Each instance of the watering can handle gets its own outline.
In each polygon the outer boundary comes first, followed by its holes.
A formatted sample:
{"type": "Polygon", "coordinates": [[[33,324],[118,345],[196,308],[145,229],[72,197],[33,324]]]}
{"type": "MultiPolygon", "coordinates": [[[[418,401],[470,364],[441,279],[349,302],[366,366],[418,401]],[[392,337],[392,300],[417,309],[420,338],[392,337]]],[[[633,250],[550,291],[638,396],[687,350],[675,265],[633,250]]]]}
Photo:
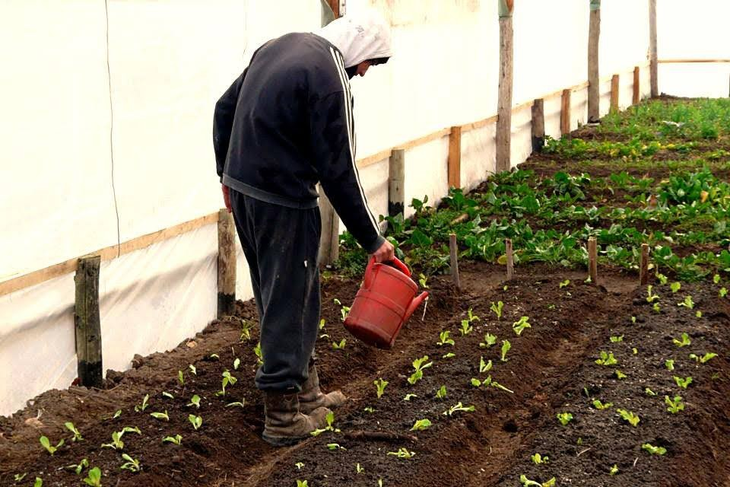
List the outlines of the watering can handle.
{"type": "MultiPolygon", "coordinates": [[[[365,273],[364,282],[365,287],[368,288],[370,287],[371,280],[373,276],[373,268],[376,263],[374,257],[371,257],[368,262],[365,273]]],[[[411,276],[411,272],[407,265],[395,257],[393,260],[388,262],[387,264],[391,265],[391,266],[404,274],[409,277],[411,276]]]]}

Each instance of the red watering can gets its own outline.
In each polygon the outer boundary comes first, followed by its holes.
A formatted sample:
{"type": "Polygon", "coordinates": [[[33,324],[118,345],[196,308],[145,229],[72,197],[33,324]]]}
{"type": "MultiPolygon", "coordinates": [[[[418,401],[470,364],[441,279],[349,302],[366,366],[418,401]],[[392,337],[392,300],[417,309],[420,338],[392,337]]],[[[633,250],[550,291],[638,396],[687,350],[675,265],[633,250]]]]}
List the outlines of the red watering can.
{"type": "Polygon", "coordinates": [[[367,266],[363,284],[357,293],[349,313],[344,323],[345,327],[353,336],[369,345],[384,349],[391,349],[401,328],[415,310],[428,296],[428,291],[416,296],[418,288],[411,278],[411,272],[405,264],[396,258],[388,264],[375,263],[374,257],[367,266]]]}

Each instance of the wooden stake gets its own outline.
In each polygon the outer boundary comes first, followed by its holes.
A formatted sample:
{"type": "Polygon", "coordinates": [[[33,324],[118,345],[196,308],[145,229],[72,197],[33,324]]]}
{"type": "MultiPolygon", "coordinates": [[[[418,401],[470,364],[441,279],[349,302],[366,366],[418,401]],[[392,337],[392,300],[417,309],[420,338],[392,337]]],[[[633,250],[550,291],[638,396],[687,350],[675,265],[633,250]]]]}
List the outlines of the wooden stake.
{"type": "Polygon", "coordinates": [[[641,100],[641,71],[639,66],[634,67],[633,88],[633,95],[632,104],[635,105],[639,104],[641,100]]]}
{"type": "Polygon", "coordinates": [[[500,16],[499,20],[500,28],[500,68],[499,79],[498,112],[496,135],[496,172],[510,171],[511,167],[511,139],[513,80],[513,39],[514,35],[512,14],[514,5],[512,0],[499,0],[499,7],[500,16]]]}
{"type": "Polygon", "coordinates": [[[461,289],[460,277],[458,263],[458,252],[457,237],[453,232],[449,237],[450,251],[450,260],[451,274],[453,282],[457,289],[461,289]]]}
{"type": "Polygon", "coordinates": [[[219,209],[218,232],[218,249],[217,270],[218,274],[217,279],[218,288],[217,303],[217,315],[219,319],[226,315],[231,315],[234,313],[236,296],[236,266],[235,227],[232,215],[227,209],[219,209]]]}
{"type": "Polygon", "coordinates": [[[595,237],[590,237],[588,241],[589,268],[589,278],[593,284],[597,284],[597,241],[595,237]]]}
{"type": "Polygon", "coordinates": [[[404,189],[405,183],[405,150],[401,149],[394,149],[391,154],[389,162],[389,179],[388,202],[388,212],[389,216],[394,217],[398,215],[404,215],[404,203],[405,193],[404,189]]]}
{"type": "Polygon", "coordinates": [[[79,259],[77,271],[74,278],[75,284],[75,299],[74,316],[76,349],[78,365],[78,376],[82,386],[101,388],[103,375],[102,364],[102,347],[99,302],[99,295],[100,255],[79,259]]]}
{"type": "Polygon", "coordinates": [[[648,284],[649,274],[649,244],[643,243],[641,247],[640,273],[640,284],[644,285],[648,284]]]}
{"type": "Polygon", "coordinates": [[[506,239],[505,242],[507,264],[507,279],[512,280],[514,276],[514,266],[513,245],[511,239],[506,239]]]}
{"type": "Polygon", "coordinates": [[[544,99],[536,99],[533,104],[532,109],[532,150],[537,153],[541,152],[545,144],[545,130],[544,107],[544,99]]]}
{"type": "Polygon", "coordinates": [[[657,35],[657,0],[649,0],[650,43],[649,44],[650,71],[651,83],[651,96],[655,97],[659,96],[658,69],[658,58],[657,35]]]}
{"type": "Polygon", "coordinates": [[[449,138],[448,174],[448,187],[461,188],[461,142],[462,128],[459,126],[453,126],[451,130],[449,138]]]}
{"type": "Polygon", "coordinates": [[[332,265],[339,257],[339,219],[324,191],[320,186],[319,190],[320,200],[320,210],[322,226],[320,241],[319,265],[332,265]]]}
{"type": "Polygon", "coordinates": [[[588,56],[588,79],[589,83],[588,92],[588,122],[598,122],[600,119],[600,82],[599,59],[600,32],[601,22],[600,0],[591,0],[590,9],[589,41],[588,56]]]}
{"type": "Polygon", "coordinates": [[[619,111],[620,105],[619,106],[620,94],[620,76],[617,74],[613,76],[611,82],[611,104],[610,108],[613,113],[619,111]]]}
{"type": "Polygon", "coordinates": [[[572,89],[565,89],[562,94],[561,115],[561,119],[560,123],[562,135],[569,135],[571,131],[571,99],[572,89]]]}

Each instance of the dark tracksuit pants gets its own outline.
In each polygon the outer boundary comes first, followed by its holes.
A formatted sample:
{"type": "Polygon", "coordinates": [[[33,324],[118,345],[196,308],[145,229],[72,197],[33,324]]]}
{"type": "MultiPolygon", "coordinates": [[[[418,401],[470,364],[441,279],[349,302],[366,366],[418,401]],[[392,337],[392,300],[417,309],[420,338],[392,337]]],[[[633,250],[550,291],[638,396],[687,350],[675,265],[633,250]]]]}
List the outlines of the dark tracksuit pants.
{"type": "Polygon", "coordinates": [[[231,189],[230,194],[236,228],[249,266],[254,293],[260,319],[260,339],[264,365],[259,368],[256,374],[256,386],[262,390],[288,392],[299,391],[302,383],[307,379],[309,362],[313,353],[318,331],[320,308],[320,289],[318,259],[321,224],[319,208],[295,209],[255,199],[231,189]]]}

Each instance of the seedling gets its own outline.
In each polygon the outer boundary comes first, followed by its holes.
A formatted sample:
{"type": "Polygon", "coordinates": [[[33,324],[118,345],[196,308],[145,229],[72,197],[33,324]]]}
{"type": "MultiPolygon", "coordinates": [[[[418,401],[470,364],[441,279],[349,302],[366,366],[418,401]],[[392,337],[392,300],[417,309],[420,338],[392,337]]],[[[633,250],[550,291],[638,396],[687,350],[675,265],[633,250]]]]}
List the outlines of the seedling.
{"type": "Polygon", "coordinates": [[[528,479],[524,474],[520,475],[520,480],[521,484],[525,487],[555,487],[556,483],[556,478],[554,477],[547,481],[548,482],[541,483],[528,479]]]}
{"type": "Polygon", "coordinates": [[[230,385],[231,387],[237,383],[237,378],[231,375],[231,373],[227,370],[222,373],[222,387],[220,391],[216,392],[216,395],[221,396],[225,396],[226,392],[226,387],[230,385]]]}
{"type": "Polygon", "coordinates": [[[610,337],[610,341],[613,343],[618,343],[623,342],[624,336],[625,335],[620,335],[622,336],[612,336],[610,337]]]}
{"type": "Polygon", "coordinates": [[[261,344],[259,341],[255,347],[254,347],[253,351],[255,355],[257,358],[257,365],[263,365],[263,357],[261,348],[261,344]]]}
{"type": "Polygon", "coordinates": [[[405,401],[409,401],[413,398],[418,397],[417,394],[415,394],[409,393],[405,395],[403,400],[405,401]]]}
{"type": "Polygon", "coordinates": [[[174,399],[174,396],[171,394],[165,391],[163,391],[162,394],[163,397],[169,399],[174,399]]]}
{"type": "Polygon", "coordinates": [[[452,358],[456,356],[457,355],[452,352],[449,352],[445,354],[440,358],[444,359],[448,359],[452,358]]]}
{"type": "Polygon", "coordinates": [[[653,304],[652,309],[654,312],[659,313],[661,312],[661,308],[659,303],[658,302],[653,304]]]}
{"type": "Polygon", "coordinates": [[[61,439],[59,443],[54,446],[50,444],[50,440],[45,436],[41,436],[39,440],[41,445],[48,451],[52,457],[58,449],[65,443],[65,439],[61,439]]]}
{"type": "Polygon", "coordinates": [[[439,340],[437,343],[438,347],[439,346],[449,345],[454,346],[455,344],[454,340],[450,338],[450,331],[441,331],[439,335],[439,340]]]}
{"type": "Polygon", "coordinates": [[[508,340],[504,340],[502,341],[501,354],[501,361],[505,362],[509,359],[506,358],[508,352],[511,348],[511,344],[508,340]]]}
{"type": "Polygon", "coordinates": [[[356,466],[356,473],[359,474],[364,473],[365,471],[365,469],[361,467],[360,463],[357,463],[356,466]]]}
{"type": "Polygon", "coordinates": [[[460,330],[459,330],[463,337],[469,334],[473,331],[473,326],[471,325],[469,320],[466,319],[461,321],[461,326],[460,330]]]}
{"type": "Polygon", "coordinates": [[[482,385],[482,381],[478,379],[474,378],[471,378],[470,383],[473,387],[477,387],[478,388],[482,385]]]}
{"type": "Polygon", "coordinates": [[[143,399],[141,404],[135,405],[134,410],[137,412],[145,411],[145,410],[149,405],[148,400],[149,402],[149,394],[146,394],[143,399]]]}
{"type": "Polygon", "coordinates": [[[233,363],[233,366],[234,370],[238,370],[239,367],[241,362],[240,358],[236,358],[233,363]]]}
{"type": "Polygon", "coordinates": [[[73,436],[71,440],[72,442],[81,441],[83,440],[83,438],[79,431],[74,425],[72,422],[68,422],[64,423],[64,425],[69,431],[73,433],[73,436]]]}
{"type": "Polygon", "coordinates": [[[675,396],[673,401],[669,396],[665,396],[665,403],[668,407],[667,409],[670,413],[675,414],[679,412],[684,410],[685,406],[682,402],[682,396],[675,396]]]}
{"type": "Polygon", "coordinates": [[[296,481],[297,483],[297,487],[309,487],[308,485],[308,481],[306,480],[301,480],[297,479],[296,481]]]}
{"type": "Polygon", "coordinates": [[[491,370],[493,366],[492,359],[487,362],[485,362],[483,357],[480,357],[479,372],[481,373],[485,373],[491,370]]]}
{"type": "Polygon", "coordinates": [[[567,412],[557,413],[557,418],[562,425],[565,426],[573,420],[573,416],[571,413],[567,412]]]}
{"type": "Polygon", "coordinates": [[[681,288],[681,283],[677,282],[675,282],[670,285],[671,292],[673,293],[677,293],[681,288]]]}
{"type": "Polygon", "coordinates": [[[650,396],[655,396],[658,394],[652,390],[648,387],[645,388],[645,393],[650,396]]]}
{"type": "Polygon", "coordinates": [[[639,354],[638,353],[638,349],[636,348],[632,348],[632,353],[635,355],[639,354]]]}
{"type": "Polygon", "coordinates": [[[728,292],[727,288],[723,287],[719,290],[719,294],[718,294],[720,298],[724,298],[727,296],[728,292]]]}
{"type": "Polygon", "coordinates": [[[672,359],[667,359],[665,362],[665,366],[667,370],[672,371],[675,369],[674,364],[675,361],[672,359]]]}
{"type": "Polygon", "coordinates": [[[490,386],[512,394],[515,392],[511,390],[502,385],[495,380],[492,380],[490,375],[483,383],[483,385],[490,385],[490,386]]]}
{"type": "Polygon", "coordinates": [[[345,450],[347,449],[343,447],[337,443],[330,443],[325,446],[331,451],[333,451],[341,449],[341,450],[345,450]]]}
{"type": "Polygon", "coordinates": [[[139,460],[133,458],[129,455],[123,452],[122,457],[126,462],[120,467],[123,470],[128,470],[135,473],[140,472],[141,468],[139,460]]]}
{"type": "Polygon", "coordinates": [[[479,321],[480,319],[478,315],[473,314],[473,312],[472,308],[469,308],[467,314],[468,312],[468,319],[470,323],[475,321],[479,321]]]}
{"type": "Polygon", "coordinates": [[[531,460],[537,465],[545,464],[549,462],[549,457],[547,456],[543,456],[539,453],[536,453],[530,456],[531,460]]]}
{"type": "Polygon", "coordinates": [[[388,452],[387,455],[390,456],[395,456],[401,459],[409,459],[415,456],[415,452],[407,450],[407,449],[402,447],[396,452],[388,452]]]}
{"type": "Polygon", "coordinates": [[[27,475],[27,473],[22,473],[24,474],[15,474],[14,476],[14,480],[16,483],[22,481],[27,475]]]}
{"type": "Polygon", "coordinates": [[[644,443],[646,444],[642,444],[642,449],[648,452],[649,454],[654,455],[665,455],[667,452],[666,448],[662,447],[656,447],[652,445],[649,443],[644,443]]]}
{"type": "Polygon", "coordinates": [[[609,402],[607,403],[603,403],[599,400],[594,400],[592,403],[594,407],[598,410],[603,410],[611,408],[614,404],[609,402]]]}
{"type": "Polygon", "coordinates": [[[379,380],[374,381],[374,383],[377,389],[377,398],[380,399],[384,393],[384,391],[389,382],[384,380],[381,378],[377,379],[379,380]]]}
{"type": "Polygon", "coordinates": [[[428,278],[422,273],[420,274],[419,275],[419,279],[418,279],[420,286],[424,289],[429,289],[428,282],[428,278]]]}
{"type": "Polygon", "coordinates": [[[244,408],[245,406],[245,399],[241,400],[243,401],[236,401],[228,403],[225,407],[239,407],[244,408]]]}
{"type": "Polygon", "coordinates": [[[616,369],[614,373],[617,379],[620,380],[627,378],[627,375],[621,371],[617,369],[616,369]]]}
{"type": "Polygon", "coordinates": [[[335,417],[333,412],[329,412],[325,417],[327,425],[326,428],[316,429],[309,434],[315,437],[325,432],[330,431],[334,433],[340,433],[341,430],[333,427],[335,417]]]}
{"type": "Polygon", "coordinates": [[[214,353],[209,356],[211,360],[215,360],[216,362],[220,358],[218,354],[214,353]]]}
{"type": "Polygon", "coordinates": [[[332,342],[332,348],[335,350],[341,350],[345,348],[346,344],[346,340],[344,337],[339,343],[335,342],[332,342]]]}
{"type": "Polygon", "coordinates": [[[193,364],[189,364],[188,368],[193,375],[197,375],[197,369],[193,364]]]}
{"type": "Polygon", "coordinates": [[[164,420],[165,421],[169,421],[169,416],[167,412],[167,410],[163,411],[165,412],[153,412],[149,414],[156,419],[164,420]]]}
{"type": "Polygon", "coordinates": [[[559,288],[561,289],[568,286],[568,284],[569,286],[571,281],[568,279],[565,280],[559,283],[559,288]]]}
{"type": "Polygon", "coordinates": [[[657,273],[656,276],[659,281],[661,285],[666,285],[668,281],[668,277],[660,273],[657,273]]]}
{"type": "Polygon", "coordinates": [[[43,486],[43,482],[42,478],[37,477],[35,478],[34,487],[41,487],[43,486]]]}
{"type": "Polygon", "coordinates": [[[501,300],[496,303],[492,302],[490,308],[491,311],[494,312],[497,317],[498,320],[500,320],[503,312],[504,304],[501,300]]]}
{"type": "Polygon", "coordinates": [[[676,346],[681,347],[687,346],[691,344],[691,340],[688,335],[687,333],[682,333],[681,338],[682,339],[673,339],[673,342],[676,346]]]}
{"type": "Polygon", "coordinates": [[[614,365],[618,363],[613,354],[613,352],[609,352],[601,351],[599,359],[595,360],[595,363],[599,365],[608,366],[614,365]]]}
{"type": "Polygon", "coordinates": [[[348,315],[350,311],[350,307],[344,306],[342,304],[340,300],[336,298],[333,301],[336,305],[340,306],[341,321],[343,321],[344,322],[348,315]]]}
{"type": "Polygon", "coordinates": [[[695,314],[696,317],[698,318],[702,318],[702,311],[698,310],[697,310],[695,314]]]}
{"type": "Polygon", "coordinates": [[[704,364],[710,360],[718,356],[716,353],[707,353],[705,354],[701,357],[693,353],[689,354],[689,358],[694,360],[699,363],[704,364]]]}
{"type": "Polygon", "coordinates": [[[425,356],[419,359],[415,359],[412,364],[414,368],[415,372],[407,379],[410,384],[413,385],[417,382],[423,378],[423,370],[432,366],[433,362],[424,363],[428,360],[428,356],[425,356]]]}
{"type": "Polygon", "coordinates": [[[443,413],[443,415],[447,415],[450,417],[457,412],[473,412],[475,411],[475,407],[473,405],[469,406],[463,406],[462,402],[460,402],[453,406],[443,413]]]}
{"type": "Polygon", "coordinates": [[[687,388],[693,381],[692,377],[680,378],[682,377],[673,376],[675,377],[673,377],[676,383],[680,388],[687,389],[687,388]]]}
{"type": "Polygon", "coordinates": [[[202,426],[203,421],[202,417],[194,415],[195,414],[189,414],[188,419],[196,431],[202,426]]]}
{"type": "Polygon", "coordinates": [[[124,447],[124,443],[122,440],[123,435],[126,433],[131,433],[133,432],[141,435],[139,428],[133,427],[124,427],[121,431],[117,431],[112,433],[112,443],[102,444],[101,447],[104,448],[111,448],[115,450],[122,450],[124,447]]]}
{"type": "Polygon", "coordinates": [[[375,409],[373,407],[369,406],[364,408],[364,411],[369,413],[371,414],[375,412],[375,409]]]}
{"type": "Polygon", "coordinates": [[[479,344],[480,348],[487,348],[492,346],[496,344],[497,338],[497,336],[489,333],[486,333],[484,337],[485,341],[479,344]]]}
{"type": "Polygon", "coordinates": [[[325,319],[321,319],[319,323],[319,329],[320,331],[324,329],[325,325],[326,324],[325,319]]]}
{"type": "Polygon", "coordinates": [[[446,398],[447,396],[447,389],[445,385],[442,385],[436,393],[436,398],[442,400],[446,398]]]}
{"type": "Polygon", "coordinates": [[[172,443],[176,445],[181,445],[182,437],[180,434],[176,434],[174,437],[170,436],[165,437],[162,441],[164,443],[172,443]]]}
{"type": "Polygon", "coordinates": [[[679,308],[680,307],[685,307],[689,309],[693,309],[695,304],[692,298],[689,294],[688,296],[686,296],[683,302],[678,303],[679,308]]]}
{"type": "Polygon", "coordinates": [[[294,464],[297,469],[297,470],[301,470],[305,465],[303,462],[298,462],[294,464]]]}
{"type": "Polygon", "coordinates": [[[431,421],[427,419],[420,419],[422,420],[417,420],[411,429],[411,431],[422,431],[428,428],[432,425],[431,421]]]}
{"type": "Polygon", "coordinates": [[[93,487],[102,487],[101,481],[102,475],[101,471],[98,467],[94,467],[88,471],[87,476],[83,481],[87,485],[93,487]]]}
{"type": "Polygon", "coordinates": [[[632,316],[631,319],[632,324],[636,324],[637,320],[636,316],[632,316]]]}
{"type": "Polygon", "coordinates": [[[531,328],[531,325],[528,320],[530,319],[526,316],[522,316],[518,321],[513,323],[513,329],[517,336],[520,336],[523,331],[528,328],[531,328]]]}
{"type": "Polygon", "coordinates": [[[626,421],[633,426],[636,427],[640,421],[639,416],[634,414],[635,413],[622,409],[617,409],[617,413],[619,414],[622,419],[626,421]]]}
{"type": "Polygon", "coordinates": [[[83,470],[89,466],[89,464],[88,459],[84,458],[77,464],[70,465],[66,467],[66,469],[74,471],[76,475],[80,475],[83,470]]]}
{"type": "Polygon", "coordinates": [[[195,406],[197,410],[198,409],[200,408],[200,404],[201,398],[196,394],[197,395],[193,395],[190,401],[191,402],[186,405],[188,406],[195,406]]]}
{"type": "Polygon", "coordinates": [[[178,373],[178,381],[181,386],[184,386],[185,382],[184,377],[182,370],[179,370],[178,373]]]}
{"type": "Polygon", "coordinates": [[[648,303],[652,303],[659,300],[660,298],[661,297],[657,294],[652,294],[653,287],[652,285],[648,285],[647,290],[647,296],[646,300],[648,303]]]}
{"type": "Polygon", "coordinates": [[[247,320],[241,320],[241,326],[242,324],[241,332],[239,338],[239,340],[241,343],[249,341],[251,339],[251,335],[250,331],[251,325],[247,320]]]}
{"type": "Polygon", "coordinates": [[[116,419],[120,417],[122,413],[122,410],[117,410],[112,417],[112,419],[116,419]]]}
{"type": "Polygon", "coordinates": [[[715,274],[713,277],[713,283],[715,284],[719,284],[721,279],[721,276],[719,274],[715,274]]]}
{"type": "Polygon", "coordinates": [[[619,473],[619,469],[616,463],[610,468],[609,473],[609,475],[612,476],[617,475],[615,474],[619,473]]]}

